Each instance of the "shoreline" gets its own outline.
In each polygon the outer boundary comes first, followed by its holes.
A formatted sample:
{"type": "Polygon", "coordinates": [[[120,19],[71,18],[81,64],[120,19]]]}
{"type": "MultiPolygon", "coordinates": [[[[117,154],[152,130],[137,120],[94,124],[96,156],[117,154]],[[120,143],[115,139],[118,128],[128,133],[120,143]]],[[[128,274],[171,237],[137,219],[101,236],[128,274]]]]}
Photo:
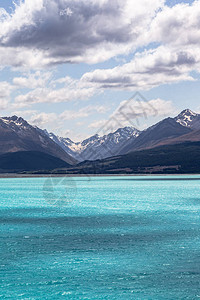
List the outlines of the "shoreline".
{"type": "Polygon", "coordinates": [[[200,176],[200,173],[194,174],[87,174],[89,175],[85,174],[28,174],[8,173],[4,173],[6,174],[1,173],[0,175],[0,179],[19,178],[40,178],[59,177],[67,177],[71,178],[72,177],[76,178],[93,177],[154,177],[156,176],[161,177],[165,177],[169,176],[173,177],[178,176],[200,176]]]}

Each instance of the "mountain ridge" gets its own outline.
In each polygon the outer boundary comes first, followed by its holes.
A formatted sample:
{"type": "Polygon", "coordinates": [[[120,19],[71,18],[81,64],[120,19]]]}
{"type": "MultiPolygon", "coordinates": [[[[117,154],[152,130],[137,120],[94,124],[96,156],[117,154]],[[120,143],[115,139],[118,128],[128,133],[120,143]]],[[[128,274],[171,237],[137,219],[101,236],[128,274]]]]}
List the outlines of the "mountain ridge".
{"type": "MultiPolygon", "coordinates": [[[[168,117],[142,131],[130,126],[130,127],[119,128],[115,132],[102,136],[96,134],[80,142],[74,142],[70,139],[57,136],[56,135],[45,130],[45,133],[65,151],[78,161],[102,159],[117,155],[125,154],[131,151],[150,148],[158,145],[167,144],[172,140],[172,143],[176,143],[175,139],[188,134],[195,130],[200,129],[200,114],[194,112],[189,109],[185,109],[180,114],[173,118],[168,117]],[[171,126],[171,132],[169,129],[171,126]]],[[[190,138],[187,136],[186,140],[190,138]]]]}
{"type": "Polygon", "coordinates": [[[0,156],[0,173],[11,173],[15,172],[18,173],[22,172],[41,171],[47,171],[51,172],[57,168],[62,168],[71,167],[70,165],[58,158],[43,152],[35,151],[19,151],[17,152],[8,153],[2,154],[0,156]]]}
{"type": "Polygon", "coordinates": [[[119,148],[121,148],[124,143],[132,137],[134,140],[140,133],[140,131],[133,127],[118,128],[115,132],[102,136],[102,137],[96,134],[86,139],[81,142],[73,142],[72,139],[59,137],[52,133],[48,133],[45,129],[45,132],[52,140],[60,145],[69,155],[73,156],[76,160],[80,161],[89,160],[94,160],[100,158],[104,158],[112,156],[112,154],[115,155],[119,148]]]}
{"type": "Polygon", "coordinates": [[[86,175],[95,174],[141,174],[200,174],[200,141],[196,142],[189,142],[181,143],[177,145],[166,145],[157,147],[150,149],[141,150],[128,153],[129,154],[103,159],[105,160],[87,161],[83,162],[77,165],[72,168],[67,168],[65,171],[66,174],[88,174],[86,175]]]}
{"type": "Polygon", "coordinates": [[[151,148],[156,146],[164,140],[176,138],[189,133],[192,132],[192,129],[181,125],[173,118],[169,117],[148,128],[148,129],[143,131],[138,138],[132,141],[130,140],[129,144],[122,148],[119,154],[125,154],[133,151],[147,149],[147,148],[151,148]]]}
{"type": "Polygon", "coordinates": [[[200,114],[196,113],[189,109],[186,109],[182,111],[178,116],[174,118],[178,123],[185,127],[188,127],[194,130],[196,130],[200,129],[200,114]]]}
{"type": "Polygon", "coordinates": [[[103,136],[96,134],[80,142],[74,142],[70,139],[57,136],[55,134],[31,125],[27,121],[20,117],[15,116],[9,117],[0,117],[0,155],[8,153],[22,153],[25,151],[31,153],[39,152],[47,154],[66,162],[70,165],[74,165],[78,162],[103,160],[123,155],[130,153],[151,149],[159,147],[200,141],[200,115],[188,109],[184,109],[180,114],[173,118],[168,117],[153,125],[145,130],[141,131],[133,127],[128,127],[120,128],[103,136]]]}
{"type": "Polygon", "coordinates": [[[6,153],[10,153],[22,151],[36,151],[43,152],[50,155],[57,157],[65,161],[70,164],[74,164],[76,161],[71,157],[57,144],[53,141],[40,129],[31,125],[21,117],[14,116],[10,117],[0,117],[0,155],[6,153]]]}

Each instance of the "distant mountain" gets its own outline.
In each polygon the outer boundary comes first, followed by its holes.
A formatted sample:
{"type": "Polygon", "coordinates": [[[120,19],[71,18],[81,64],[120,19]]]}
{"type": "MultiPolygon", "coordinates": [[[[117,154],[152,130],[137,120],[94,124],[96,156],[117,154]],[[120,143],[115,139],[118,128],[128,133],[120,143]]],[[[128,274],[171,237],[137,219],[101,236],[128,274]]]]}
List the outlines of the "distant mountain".
{"type": "MultiPolygon", "coordinates": [[[[25,166],[23,161],[16,153],[24,153],[26,152],[26,158],[28,155],[27,164],[32,152],[33,156],[33,161],[37,161],[36,156],[40,163],[39,170],[43,165],[45,170],[54,166],[60,168],[63,166],[63,161],[70,165],[74,165],[78,162],[91,161],[103,161],[108,158],[114,157],[115,161],[117,155],[124,155],[128,153],[161,147],[176,146],[180,144],[196,142],[200,141],[200,114],[195,113],[188,109],[180,113],[176,118],[167,118],[150,127],[143,131],[140,131],[132,127],[128,127],[120,128],[114,132],[103,136],[95,135],[81,142],[73,142],[72,139],[60,137],[39,128],[31,125],[21,117],[13,116],[0,118],[0,155],[14,153],[14,156],[4,156],[12,160],[14,167],[14,158],[19,159],[23,167],[25,166]],[[34,153],[43,153],[62,160],[51,164],[47,157],[44,157],[44,164],[42,164],[41,154],[38,156],[34,153]],[[49,162],[44,166],[46,160],[49,162]]],[[[28,170],[30,165],[31,161],[28,165],[28,170]]]]}
{"type": "Polygon", "coordinates": [[[187,134],[182,135],[176,138],[173,138],[164,140],[157,144],[157,146],[168,145],[173,145],[182,143],[187,142],[195,142],[200,141],[200,130],[194,130],[187,134]]]}
{"type": "Polygon", "coordinates": [[[200,114],[195,113],[188,109],[184,110],[183,110],[178,116],[174,118],[176,122],[182,125],[182,126],[190,128],[194,130],[200,130],[200,114]]]}
{"type": "Polygon", "coordinates": [[[121,150],[119,154],[125,154],[132,151],[141,150],[155,147],[164,141],[165,141],[169,139],[173,139],[189,133],[192,132],[192,129],[181,125],[175,119],[171,118],[167,118],[165,119],[143,131],[137,138],[133,140],[131,138],[128,142],[121,150]]]}
{"type": "Polygon", "coordinates": [[[80,150],[81,143],[76,143],[71,140],[72,139],[66,138],[65,138],[57,136],[53,133],[48,133],[48,131],[46,130],[44,130],[45,134],[61,147],[63,150],[75,159],[75,158],[80,150]]]}
{"type": "Polygon", "coordinates": [[[184,109],[176,118],[167,118],[152,126],[143,131],[140,131],[132,127],[128,127],[120,128],[113,133],[110,133],[102,137],[97,134],[81,142],[74,142],[70,139],[57,136],[55,134],[44,131],[46,135],[56,143],[69,155],[80,162],[87,160],[93,160],[102,159],[118,155],[122,155],[132,151],[148,149],[162,145],[174,144],[186,141],[196,141],[200,140],[197,133],[192,132],[195,130],[200,130],[200,114],[195,113],[188,109],[184,109]]]}
{"type": "Polygon", "coordinates": [[[43,152],[50,155],[57,157],[66,162],[70,164],[74,164],[75,160],[69,155],[57,144],[53,141],[40,129],[32,126],[26,121],[22,117],[13,116],[11,117],[4,117],[0,118],[0,154],[17,152],[22,151],[36,151],[43,152]]]}
{"type": "Polygon", "coordinates": [[[47,135],[65,151],[79,161],[90,160],[101,159],[113,156],[119,153],[119,152],[124,145],[130,139],[134,140],[140,135],[140,131],[132,127],[119,128],[119,129],[113,133],[109,133],[109,134],[102,137],[97,134],[81,142],[74,143],[71,139],[59,137],[51,133],[46,132],[48,131],[44,131],[47,135]]]}
{"type": "Polygon", "coordinates": [[[184,109],[176,118],[167,118],[152,126],[143,131],[140,131],[132,127],[121,128],[113,133],[110,133],[102,137],[97,134],[81,142],[74,142],[68,138],[59,137],[51,133],[45,132],[51,139],[61,147],[68,154],[78,161],[103,159],[117,155],[122,155],[132,151],[147,149],[159,146],[160,145],[174,144],[186,141],[196,141],[200,140],[198,137],[198,133],[194,134],[193,130],[200,130],[200,114],[195,113],[188,109],[184,109]]]}
{"type": "Polygon", "coordinates": [[[143,150],[139,151],[131,152],[125,155],[108,158],[103,160],[91,161],[87,161],[83,162],[72,168],[68,168],[64,171],[69,174],[163,174],[200,173],[200,142],[189,142],[176,145],[172,145],[162,146],[151,149],[143,150]]]}
{"type": "Polygon", "coordinates": [[[43,152],[33,151],[18,151],[20,152],[9,153],[5,153],[7,154],[0,155],[0,172],[3,173],[7,172],[8,173],[12,172],[13,173],[17,173],[27,171],[25,172],[42,171],[51,171],[56,169],[57,168],[65,168],[70,166],[70,165],[58,158],[50,155],[43,152]]]}
{"type": "Polygon", "coordinates": [[[147,149],[159,146],[164,145],[176,144],[186,142],[200,141],[200,125],[200,114],[195,113],[188,109],[184,109],[178,116],[174,118],[167,118],[158,123],[143,131],[137,139],[132,141],[131,138],[126,145],[121,149],[120,154],[125,154],[131,151],[147,149]]]}
{"type": "Polygon", "coordinates": [[[54,134],[33,126],[22,118],[16,116],[0,118],[0,172],[39,172],[41,171],[50,172],[55,169],[62,169],[63,173],[67,172],[72,174],[89,173],[95,172],[96,173],[140,173],[172,172],[176,173],[181,172],[197,172],[199,167],[200,141],[200,114],[195,113],[187,108],[174,118],[167,118],[150,127],[143,131],[140,131],[132,127],[128,127],[120,128],[114,132],[103,136],[95,135],[81,142],[73,142],[72,139],[59,137],[54,134]]]}

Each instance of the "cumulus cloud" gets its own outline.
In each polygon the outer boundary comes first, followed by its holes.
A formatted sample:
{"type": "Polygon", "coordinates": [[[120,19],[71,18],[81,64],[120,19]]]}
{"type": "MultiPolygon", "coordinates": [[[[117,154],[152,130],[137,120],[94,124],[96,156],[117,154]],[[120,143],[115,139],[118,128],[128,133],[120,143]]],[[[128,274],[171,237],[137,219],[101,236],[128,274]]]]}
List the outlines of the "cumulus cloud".
{"type": "Polygon", "coordinates": [[[46,125],[54,122],[58,119],[58,117],[56,113],[46,113],[42,112],[42,113],[32,115],[30,119],[29,118],[30,122],[30,123],[34,125],[42,128],[46,125]]]}
{"type": "MultiPolygon", "coordinates": [[[[101,105],[89,105],[77,110],[65,110],[64,112],[60,113],[53,113],[55,112],[47,113],[35,110],[24,110],[12,111],[12,114],[15,115],[20,116],[24,118],[29,120],[30,123],[41,128],[55,127],[55,121],[58,128],[63,128],[63,123],[64,125],[65,121],[69,121],[78,119],[78,120],[86,118],[97,113],[100,114],[105,114],[109,109],[109,107],[101,105]]],[[[1,107],[1,100],[0,102],[0,109],[1,107]]],[[[79,126],[81,126],[81,121],[79,126]]]]}
{"type": "Polygon", "coordinates": [[[139,129],[143,129],[144,122],[146,122],[149,118],[153,118],[164,117],[174,113],[176,110],[171,101],[167,101],[162,99],[154,99],[147,101],[140,94],[136,94],[134,97],[128,100],[122,101],[115,111],[111,114],[108,120],[102,119],[104,120],[99,120],[94,122],[89,125],[89,128],[97,129],[99,134],[103,135],[110,132],[114,132],[116,130],[121,127],[121,128],[127,126],[132,126],[139,129]]]}
{"type": "Polygon", "coordinates": [[[9,83],[5,81],[1,81],[0,84],[0,108],[1,110],[5,110],[9,108],[11,105],[11,94],[14,89],[14,87],[9,83]]]}
{"type": "Polygon", "coordinates": [[[25,106],[27,106],[38,103],[53,103],[66,102],[74,100],[82,100],[90,98],[94,93],[95,92],[94,88],[69,89],[68,87],[56,90],[55,90],[48,88],[38,88],[25,94],[21,94],[15,98],[15,103],[18,104],[22,104],[25,106]]]}
{"type": "Polygon", "coordinates": [[[147,101],[146,102],[143,98],[139,99],[138,99],[134,97],[133,99],[122,101],[119,106],[114,112],[111,117],[115,117],[116,119],[121,120],[130,121],[139,118],[144,118],[169,115],[174,112],[174,108],[172,102],[161,99],[154,99],[147,101]]]}
{"type": "MultiPolygon", "coordinates": [[[[30,89],[26,91],[20,91],[15,99],[15,105],[26,106],[36,103],[52,103],[65,102],[73,100],[89,99],[97,93],[107,89],[145,90],[164,84],[176,83],[176,82],[194,80],[191,71],[200,72],[200,0],[194,1],[191,5],[182,3],[169,7],[164,4],[165,0],[118,0],[114,1],[104,0],[90,0],[86,1],[80,0],[37,0],[33,1],[25,0],[16,5],[14,12],[9,14],[4,10],[0,9],[0,65],[35,68],[67,62],[72,63],[82,62],[93,63],[104,61],[112,57],[123,54],[134,53],[129,62],[111,69],[98,69],[84,74],[80,80],[68,77],[52,80],[50,72],[35,72],[24,74],[13,79],[12,88],[19,89],[30,89]],[[144,50],[137,51],[141,47],[149,46],[144,50]]],[[[1,88],[0,97],[7,99],[10,95],[11,87],[7,88],[1,88]]]]}
{"type": "Polygon", "coordinates": [[[61,78],[57,80],[49,80],[50,75],[45,73],[41,78],[34,78],[32,86],[31,81],[32,77],[28,78],[16,78],[14,81],[15,84],[20,84],[24,86],[29,86],[29,89],[35,85],[36,89],[32,89],[27,92],[21,93],[15,97],[15,104],[22,104],[28,106],[37,103],[51,103],[68,102],[74,100],[84,100],[89,98],[93,96],[97,91],[95,85],[88,82],[82,82],[78,80],[69,77],[61,78]],[[49,81],[48,83],[45,81],[49,81]]]}
{"type": "Polygon", "coordinates": [[[23,88],[34,89],[43,87],[47,85],[50,80],[52,73],[50,72],[44,72],[38,71],[34,73],[30,73],[23,75],[25,76],[15,77],[13,79],[13,85],[17,87],[15,88],[23,88]]]}
{"type": "Polygon", "coordinates": [[[158,44],[155,48],[136,53],[130,62],[112,69],[108,69],[102,70],[98,69],[92,72],[85,74],[82,79],[89,82],[98,83],[100,87],[104,88],[127,89],[150,89],[161,84],[165,84],[188,80],[194,80],[190,71],[195,71],[200,72],[200,28],[199,24],[200,16],[200,1],[198,0],[191,4],[179,4],[172,7],[172,8],[165,6],[159,11],[153,19],[148,30],[144,32],[143,39],[144,45],[150,41],[158,44]]]}
{"type": "Polygon", "coordinates": [[[105,123],[106,125],[107,120],[103,119],[103,120],[96,121],[91,123],[92,124],[89,124],[88,128],[94,129],[98,129],[104,127],[105,123]]]}
{"type": "Polygon", "coordinates": [[[0,84],[0,99],[5,99],[3,100],[9,99],[11,92],[13,89],[12,85],[5,81],[1,81],[0,84]]]}
{"type": "Polygon", "coordinates": [[[161,46],[156,49],[145,51],[136,55],[132,61],[126,64],[110,69],[98,69],[92,72],[84,74],[82,78],[83,81],[90,82],[97,84],[103,89],[109,88],[120,89],[141,89],[139,90],[150,89],[158,85],[189,80],[194,80],[190,73],[192,69],[199,69],[200,63],[200,53],[198,49],[180,50],[176,52],[172,51],[169,47],[161,46]]]}
{"type": "Polygon", "coordinates": [[[156,13],[164,4],[164,0],[142,0],[138,1],[134,0],[99,1],[91,0],[86,1],[80,0],[37,0],[33,1],[25,0],[16,5],[14,13],[9,14],[2,10],[0,14],[0,53],[6,50],[5,59],[0,59],[0,64],[7,64],[17,66],[33,66],[37,67],[44,65],[67,62],[82,62],[95,63],[106,60],[120,54],[126,54],[144,43],[143,38],[143,32],[148,29],[156,13]]]}
{"type": "Polygon", "coordinates": [[[200,45],[200,28],[199,24],[200,16],[200,0],[195,0],[191,5],[183,3],[178,4],[172,7],[165,6],[157,15],[152,22],[150,27],[149,34],[152,40],[175,47],[177,46],[200,45]]]}
{"type": "Polygon", "coordinates": [[[7,100],[3,99],[0,98],[0,110],[6,110],[8,108],[9,104],[7,100]]]}
{"type": "Polygon", "coordinates": [[[17,111],[13,111],[12,114],[18,116],[22,117],[26,119],[26,118],[37,114],[38,113],[37,110],[15,110],[17,111]]]}
{"type": "Polygon", "coordinates": [[[94,113],[102,114],[106,113],[109,109],[108,107],[101,105],[91,105],[87,106],[75,111],[76,110],[67,110],[62,113],[61,113],[59,117],[63,120],[72,120],[82,118],[86,118],[91,115],[96,114],[94,113]]]}
{"type": "Polygon", "coordinates": [[[106,89],[146,90],[164,84],[168,84],[183,81],[193,81],[194,79],[191,75],[191,70],[200,71],[200,52],[198,48],[194,47],[191,49],[183,49],[174,51],[169,47],[165,46],[161,46],[155,49],[142,52],[135,55],[134,59],[130,62],[121,66],[118,66],[112,69],[100,69],[84,74],[80,80],[68,77],[60,78],[56,80],[51,80],[51,72],[42,73],[40,72],[24,77],[15,77],[12,83],[19,88],[22,87],[26,87],[31,90],[25,93],[21,93],[15,98],[15,102],[19,104],[30,105],[36,103],[53,103],[66,102],[74,100],[81,100],[88,99],[106,89]]]}

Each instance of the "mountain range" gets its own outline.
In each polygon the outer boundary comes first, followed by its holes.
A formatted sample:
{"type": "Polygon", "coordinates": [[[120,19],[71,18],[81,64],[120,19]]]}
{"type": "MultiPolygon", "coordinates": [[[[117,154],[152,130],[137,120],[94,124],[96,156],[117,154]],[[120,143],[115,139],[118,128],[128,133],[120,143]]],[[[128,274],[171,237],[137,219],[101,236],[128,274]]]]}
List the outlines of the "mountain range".
{"type": "Polygon", "coordinates": [[[10,153],[24,151],[37,151],[45,153],[58,158],[70,164],[75,164],[77,161],[68,154],[56,143],[51,139],[40,129],[31,125],[21,117],[14,116],[10,117],[6,117],[0,118],[0,154],[10,153]]]}
{"type": "Polygon", "coordinates": [[[167,118],[143,131],[141,131],[133,127],[128,127],[120,128],[116,131],[102,137],[97,134],[81,142],[74,142],[68,138],[59,137],[52,133],[48,133],[45,129],[45,134],[61,147],[65,151],[71,156],[78,161],[103,159],[117,155],[123,155],[131,151],[142,150],[158,146],[164,144],[179,142],[177,141],[184,135],[186,140],[190,140],[194,134],[194,130],[200,130],[200,114],[195,113],[188,109],[186,109],[180,113],[176,118],[167,118]]]}
{"type": "Polygon", "coordinates": [[[60,170],[56,170],[55,173],[76,174],[87,174],[87,176],[91,174],[192,174],[190,173],[199,174],[200,172],[200,142],[184,142],[184,143],[161,146],[149,149],[131,152],[127,154],[104,159],[102,160],[90,161],[86,161],[79,164],[75,166],[60,170]]]}
{"type": "Polygon", "coordinates": [[[200,146],[200,114],[195,113],[187,108],[174,118],[167,118],[148,128],[142,131],[132,127],[126,127],[122,128],[103,136],[95,135],[81,142],[73,142],[71,139],[57,136],[55,134],[31,125],[21,117],[14,116],[0,118],[0,172],[26,172],[45,171],[49,172],[56,169],[56,172],[79,173],[87,171],[94,172],[94,166],[98,173],[121,172],[147,172],[144,170],[161,170],[174,168],[175,172],[181,171],[182,172],[193,170],[200,172],[191,166],[182,168],[184,160],[190,161],[190,165],[198,165],[194,158],[191,163],[191,157],[198,158],[200,146]],[[190,158],[183,155],[184,150],[190,158]]]}
{"type": "Polygon", "coordinates": [[[65,151],[76,160],[80,162],[87,160],[93,160],[106,158],[111,156],[116,155],[123,146],[125,144],[130,140],[134,140],[140,135],[140,131],[135,128],[131,127],[123,127],[125,128],[120,128],[116,131],[114,133],[110,133],[102,137],[97,134],[91,137],[80,142],[74,142],[68,138],[59,137],[52,133],[48,133],[46,130],[44,131],[47,135],[50,138],[56,143],[65,151]]]}

